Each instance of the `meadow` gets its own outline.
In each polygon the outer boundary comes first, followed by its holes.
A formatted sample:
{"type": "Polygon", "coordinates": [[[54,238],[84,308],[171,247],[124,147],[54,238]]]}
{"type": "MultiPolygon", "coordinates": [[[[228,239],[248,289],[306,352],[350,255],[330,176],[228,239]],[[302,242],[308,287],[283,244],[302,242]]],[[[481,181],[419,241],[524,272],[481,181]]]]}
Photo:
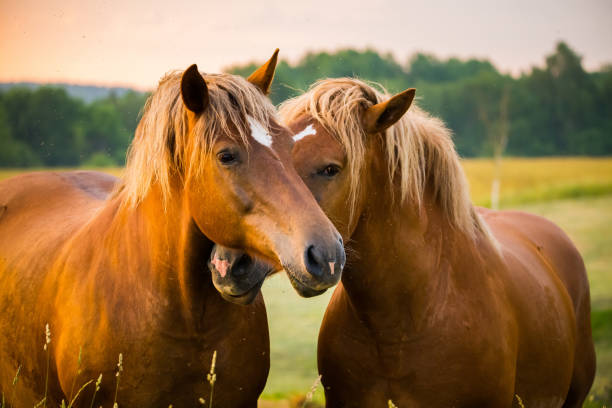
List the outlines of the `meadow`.
{"type": "MultiPolygon", "coordinates": [[[[596,380],[586,407],[599,407],[612,404],[612,271],[612,168],[612,159],[570,158],[543,158],[533,159],[509,158],[504,160],[502,167],[500,202],[502,209],[518,209],[547,217],[563,228],[577,245],[585,260],[591,286],[593,335],[595,339],[598,365],[596,380]]],[[[317,378],[316,359],[317,332],[327,303],[331,295],[331,290],[321,296],[309,299],[299,298],[283,274],[269,278],[263,288],[269,316],[272,366],[263,398],[265,407],[289,407],[289,399],[307,393],[317,378]]],[[[489,193],[493,175],[493,162],[486,159],[469,159],[462,162],[470,183],[472,198],[476,204],[487,206],[490,202],[489,193]]],[[[22,169],[0,170],[0,180],[26,171],[22,169]]],[[[120,176],[121,168],[101,169],[120,176]]],[[[320,386],[314,400],[323,401],[320,386]]]]}

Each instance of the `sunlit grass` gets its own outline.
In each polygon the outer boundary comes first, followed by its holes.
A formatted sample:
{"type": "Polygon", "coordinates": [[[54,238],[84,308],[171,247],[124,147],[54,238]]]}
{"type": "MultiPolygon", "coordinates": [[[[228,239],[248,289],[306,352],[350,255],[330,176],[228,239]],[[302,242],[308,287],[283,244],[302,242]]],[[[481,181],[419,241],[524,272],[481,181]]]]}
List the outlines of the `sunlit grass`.
{"type": "MultiPolygon", "coordinates": [[[[304,394],[311,386],[314,380],[318,375],[316,358],[317,340],[318,333],[325,309],[332,293],[332,288],[320,296],[309,298],[300,298],[295,291],[284,274],[278,274],[266,280],[263,289],[268,315],[271,345],[271,367],[263,398],[270,399],[283,399],[296,394],[304,394]]],[[[320,386],[312,397],[316,401],[323,402],[323,393],[320,386]]]]}
{"type": "MultiPolygon", "coordinates": [[[[612,158],[504,158],[502,164],[502,171],[500,193],[500,204],[501,208],[521,204],[538,202],[564,198],[574,198],[612,194],[612,158]]],[[[478,205],[489,206],[490,202],[490,194],[494,171],[493,161],[489,159],[467,159],[462,161],[470,186],[472,200],[478,205]]]]}

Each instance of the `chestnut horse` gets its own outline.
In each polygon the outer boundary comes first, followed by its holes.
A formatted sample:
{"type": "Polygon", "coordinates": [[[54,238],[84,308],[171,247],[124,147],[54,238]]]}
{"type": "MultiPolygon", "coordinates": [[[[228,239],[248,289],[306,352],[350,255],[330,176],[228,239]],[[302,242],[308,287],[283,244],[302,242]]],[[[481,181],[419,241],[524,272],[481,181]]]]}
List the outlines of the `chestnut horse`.
{"type": "MultiPolygon", "coordinates": [[[[344,257],[340,236],[318,205],[291,165],[291,134],[275,119],[275,110],[264,94],[268,91],[276,63],[277,54],[246,80],[229,74],[200,74],[195,64],[182,73],[171,73],[164,77],[146,105],[132,145],[123,180],[95,172],[31,173],[0,182],[0,389],[10,406],[31,407],[47,395],[46,406],[56,406],[73,396],[80,385],[103,374],[95,405],[111,406],[116,392],[115,370],[119,353],[124,357],[117,398],[119,406],[140,407],[194,406],[201,396],[209,403],[211,388],[205,380],[215,350],[217,354],[213,405],[221,407],[255,407],[269,371],[269,342],[265,307],[260,294],[248,308],[225,302],[215,290],[206,264],[214,241],[241,250],[294,271],[308,285],[322,289],[337,282],[344,257]],[[50,328],[50,344],[45,345],[45,324],[50,328]],[[20,366],[17,385],[12,382],[20,366]],[[337,262],[332,272],[328,262],[337,262]]],[[[83,391],[75,406],[89,406],[95,389],[93,383],[83,391]]],[[[238,295],[248,296],[259,291],[258,285],[238,295]]]]}
{"type": "Polygon", "coordinates": [[[307,93],[283,104],[279,111],[284,122],[296,135],[292,152],[295,168],[347,242],[348,264],[328,306],[319,334],[318,361],[328,407],[386,407],[389,399],[400,407],[510,407],[518,394],[526,407],[580,407],[593,382],[595,362],[590,323],[589,287],[582,258],[568,237],[557,226],[542,218],[518,211],[492,211],[474,207],[469,198],[467,184],[450,136],[442,122],[414,106],[407,114],[415,93],[413,88],[391,97],[356,79],[328,79],[315,84],[307,93]]]}

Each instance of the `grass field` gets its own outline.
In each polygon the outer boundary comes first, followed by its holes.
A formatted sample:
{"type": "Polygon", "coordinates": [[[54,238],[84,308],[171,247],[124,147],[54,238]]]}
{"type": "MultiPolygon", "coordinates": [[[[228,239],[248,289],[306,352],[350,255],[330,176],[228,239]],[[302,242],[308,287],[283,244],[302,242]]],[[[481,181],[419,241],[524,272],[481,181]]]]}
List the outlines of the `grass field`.
{"type": "MultiPolygon", "coordinates": [[[[509,158],[503,160],[501,180],[500,204],[503,208],[528,203],[546,201],[563,198],[571,198],[612,194],[612,159],[608,158],[597,159],[589,158],[509,158]]],[[[478,205],[489,206],[490,200],[490,192],[494,171],[493,161],[487,159],[468,159],[461,161],[469,180],[472,199],[478,205]]]]}
{"type": "MultiPolygon", "coordinates": [[[[503,208],[515,208],[545,216],[558,224],[570,235],[584,256],[590,280],[593,311],[593,332],[596,344],[598,366],[596,379],[592,394],[597,401],[590,401],[587,406],[598,407],[612,403],[612,324],[612,212],[612,159],[555,158],[551,159],[506,159],[503,164],[500,201],[503,208]]],[[[319,325],[332,291],[315,298],[305,299],[299,298],[283,275],[277,275],[266,282],[263,289],[268,309],[271,338],[271,371],[263,397],[270,400],[286,399],[295,394],[306,394],[317,377],[316,360],[316,342],[319,325]]],[[[474,202],[481,205],[489,204],[489,192],[494,167],[490,160],[464,160],[463,164],[469,179],[474,202]]],[[[23,172],[23,170],[0,171],[0,179],[23,172]]],[[[106,169],[117,176],[121,169],[106,169]]],[[[269,406],[289,406],[286,401],[269,406]]],[[[314,399],[322,401],[320,389],[314,399]]]]}

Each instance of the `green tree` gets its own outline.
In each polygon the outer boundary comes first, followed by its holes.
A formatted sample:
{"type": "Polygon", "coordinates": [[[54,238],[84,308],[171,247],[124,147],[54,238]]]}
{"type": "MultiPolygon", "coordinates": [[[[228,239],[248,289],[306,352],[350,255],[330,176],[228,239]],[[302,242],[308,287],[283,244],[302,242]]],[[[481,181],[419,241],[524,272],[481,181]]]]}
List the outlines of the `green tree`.
{"type": "Polygon", "coordinates": [[[416,82],[420,81],[429,82],[449,82],[474,77],[484,72],[489,73],[497,73],[496,69],[489,61],[483,60],[470,59],[466,61],[462,61],[456,58],[451,58],[445,61],[441,60],[434,56],[429,54],[417,53],[410,58],[407,66],[407,70],[410,80],[416,82]]]}
{"type": "Polygon", "coordinates": [[[592,140],[602,138],[601,128],[606,121],[605,116],[598,107],[598,99],[609,99],[612,95],[602,96],[594,80],[594,76],[586,72],[582,66],[581,59],[567,44],[561,42],[557,44],[555,52],[546,58],[546,66],[542,68],[534,68],[530,74],[520,79],[518,83],[522,90],[523,107],[521,115],[529,125],[520,127],[523,135],[511,136],[508,151],[514,154],[545,155],[557,154],[561,155],[576,154],[610,154],[612,151],[594,149],[598,144],[592,140]]]}
{"type": "Polygon", "coordinates": [[[39,157],[43,164],[52,166],[59,165],[77,165],[80,160],[78,152],[82,146],[78,145],[79,140],[75,137],[75,130],[83,112],[84,104],[68,96],[65,90],[58,88],[42,87],[35,91],[19,88],[8,91],[3,97],[7,123],[13,139],[28,146],[31,151],[39,157]]]}
{"type": "Polygon", "coordinates": [[[91,157],[92,155],[97,154],[99,163],[99,155],[106,155],[109,159],[107,164],[123,164],[125,160],[125,153],[131,140],[131,135],[124,125],[121,116],[116,107],[116,105],[111,98],[97,101],[93,103],[86,108],[86,114],[83,121],[83,127],[85,140],[84,147],[81,152],[81,156],[86,159],[91,157]]]}
{"type": "Polygon", "coordinates": [[[6,113],[0,100],[0,167],[23,167],[40,165],[41,163],[39,159],[30,149],[26,144],[13,138],[9,129],[6,113]]]}

